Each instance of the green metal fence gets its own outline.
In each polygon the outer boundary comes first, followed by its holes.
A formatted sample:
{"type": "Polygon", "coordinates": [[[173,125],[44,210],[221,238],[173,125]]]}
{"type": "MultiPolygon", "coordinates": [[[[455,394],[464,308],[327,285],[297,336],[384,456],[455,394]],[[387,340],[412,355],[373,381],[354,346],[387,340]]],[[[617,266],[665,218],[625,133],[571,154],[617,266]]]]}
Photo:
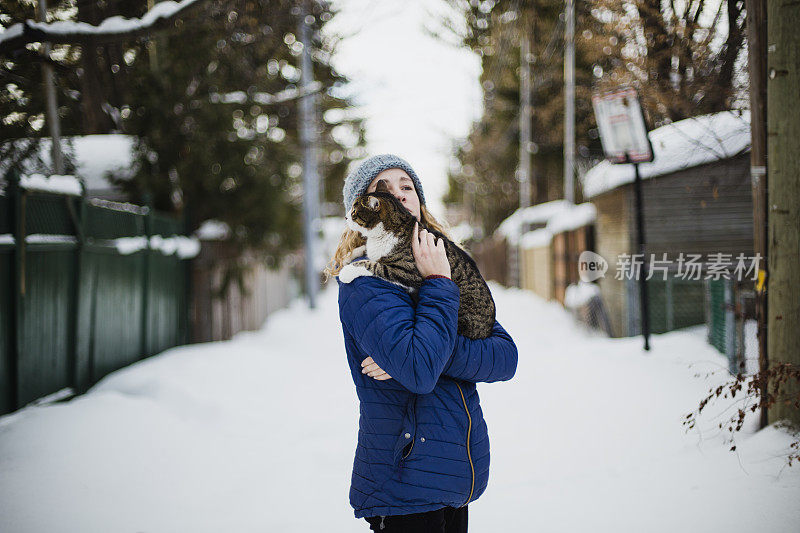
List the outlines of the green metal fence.
{"type": "Polygon", "coordinates": [[[729,370],[732,374],[742,373],[755,373],[758,369],[758,350],[757,327],[755,312],[755,288],[752,280],[739,281],[725,278],[706,281],[707,322],[708,326],[708,342],[728,358],[729,370]]]}
{"type": "Polygon", "coordinates": [[[183,221],[141,207],[92,201],[82,197],[22,189],[12,179],[0,199],[0,413],[10,412],[36,399],[69,386],[80,394],[108,373],[188,340],[188,261],[145,246],[137,251],[126,250],[122,244],[125,238],[138,238],[140,243],[156,234],[165,238],[184,234],[183,221]]]}
{"type": "MultiPolygon", "coordinates": [[[[650,323],[650,332],[654,334],[663,333],[690,326],[701,324],[705,322],[704,306],[704,285],[702,280],[692,280],[684,279],[668,275],[665,279],[654,277],[647,281],[648,287],[648,307],[650,323]]],[[[639,282],[635,280],[627,280],[628,310],[628,335],[636,335],[641,334],[639,294],[639,282]]]]}

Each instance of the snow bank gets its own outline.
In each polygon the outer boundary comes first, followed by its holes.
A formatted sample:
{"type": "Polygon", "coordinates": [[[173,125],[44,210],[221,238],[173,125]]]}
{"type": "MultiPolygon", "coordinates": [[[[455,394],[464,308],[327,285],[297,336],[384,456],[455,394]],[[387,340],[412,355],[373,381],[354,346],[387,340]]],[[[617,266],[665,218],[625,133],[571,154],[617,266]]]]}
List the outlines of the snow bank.
{"type": "MultiPolygon", "coordinates": [[[[649,133],[654,152],[654,162],[639,164],[640,178],[645,179],[662,175],[728,158],[750,149],[751,138],[749,110],[741,114],[731,111],[694,117],[659,127],[649,133]]],[[[590,198],[611,190],[622,185],[633,182],[635,178],[633,164],[613,164],[607,161],[603,161],[588,171],[582,179],[584,197],[590,198]]]]}
{"type": "Polygon", "coordinates": [[[593,283],[588,283],[582,281],[576,284],[570,284],[566,289],[564,303],[565,307],[572,310],[576,310],[588,304],[592,298],[600,296],[600,290],[598,285],[593,283]]]}
{"type": "Polygon", "coordinates": [[[21,175],[19,183],[20,187],[25,189],[60,194],[79,196],[82,194],[82,187],[80,181],[75,176],[69,175],[52,175],[48,177],[41,174],[32,174],[30,175],[21,175]]]}
{"type": "MultiPolygon", "coordinates": [[[[343,345],[335,284],[320,293],[316,310],[300,301],[271,316],[260,331],[241,333],[229,341],[179,346],[114,372],[84,393],[65,403],[30,407],[0,420],[0,531],[76,531],[87,533],[126,531],[217,533],[230,530],[238,533],[323,531],[337,533],[367,530],[365,521],[355,519],[347,498],[358,429],[358,404],[343,345]]],[[[737,452],[728,452],[727,431],[717,429],[727,403],[708,405],[693,432],[686,433],[681,422],[711,388],[725,382],[727,360],[706,343],[704,327],[651,336],[652,350],[644,355],[639,338],[609,339],[586,332],[556,302],[545,302],[526,291],[489,284],[497,306],[497,318],[519,347],[519,365],[512,381],[477,385],[492,444],[491,475],[487,491],[470,506],[470,528],[476,532],[515,531],[618,533],[696,531],[740,533],[795,531],[800,520],[800,469],[784,467],[791,436],[772,426],[757,432],[757,413],[749,414],[744,429],[735,435],[737,452]]]]}

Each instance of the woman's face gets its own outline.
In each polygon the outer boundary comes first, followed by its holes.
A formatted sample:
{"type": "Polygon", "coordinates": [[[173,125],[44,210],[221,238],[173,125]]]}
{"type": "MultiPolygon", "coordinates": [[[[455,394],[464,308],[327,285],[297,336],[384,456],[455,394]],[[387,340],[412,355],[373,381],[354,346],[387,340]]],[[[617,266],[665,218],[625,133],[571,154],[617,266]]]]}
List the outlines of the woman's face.
{"type": "Polygon", "coordinates": [[[382,179],[385,181],[390,193],[397,198],[408,211],[418,220],[420,220],[420,202],[413,181],[403,169],[393,168],[380,172],[373,180],[367,189],[367,192],[374,192],[378,182],[382,179]]]}

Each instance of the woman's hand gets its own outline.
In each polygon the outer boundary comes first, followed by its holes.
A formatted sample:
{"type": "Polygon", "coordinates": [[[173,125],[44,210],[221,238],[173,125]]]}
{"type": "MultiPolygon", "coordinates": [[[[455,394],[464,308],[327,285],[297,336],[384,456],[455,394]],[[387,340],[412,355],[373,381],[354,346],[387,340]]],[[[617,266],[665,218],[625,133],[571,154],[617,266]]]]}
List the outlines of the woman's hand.
{"type": "Polygon", "coordinates": [[[370,376],[377,380],[386,380],[391,379],[391,376],[379,367],[374,361],[372,357],[368,357],[361,363],[362,369],[362,373],[370,376]]]}
{"type": "Polygon", "coordinates": [[[440,238],[437,240],[436,236],[424,229],[420,231],[418,227],[418,222],[415,222],[414,233],[412,240],[412,250],[418,270],[424,278],[431,275],[441,275],[450,278],[451,274],[450,264],[447,258],[444,240],[440,238]]]}

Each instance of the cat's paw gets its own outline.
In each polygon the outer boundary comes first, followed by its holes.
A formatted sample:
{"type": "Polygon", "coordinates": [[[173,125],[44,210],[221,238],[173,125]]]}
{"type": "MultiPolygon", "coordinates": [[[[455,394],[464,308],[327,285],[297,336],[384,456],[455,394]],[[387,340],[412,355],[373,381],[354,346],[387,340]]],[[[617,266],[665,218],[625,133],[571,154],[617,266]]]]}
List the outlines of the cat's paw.
{"type": "Polygon", "coordinates": [[[339,280],[343,283],[349,283],[358,277],[367,276],[372,276],[373,274],[364,266],[360,264],[348,264],[342,268],[339,274],[339,280]]]}
{"type": "Polygon", "coordinates": [[[353,261],[355,259],[364,255],[365,255],[366,251],[366,245],[362,245],[352,250],[352,251],[348,258],[349,261],[353,261]]]}

